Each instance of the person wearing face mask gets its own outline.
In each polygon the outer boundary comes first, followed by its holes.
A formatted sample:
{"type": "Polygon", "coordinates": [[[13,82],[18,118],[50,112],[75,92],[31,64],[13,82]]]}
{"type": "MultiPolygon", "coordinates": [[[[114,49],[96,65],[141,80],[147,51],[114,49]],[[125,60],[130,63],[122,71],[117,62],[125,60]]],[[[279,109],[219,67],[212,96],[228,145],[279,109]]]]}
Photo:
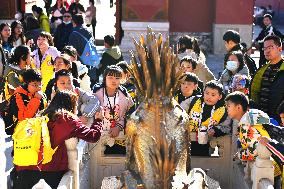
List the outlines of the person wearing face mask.
{"type": "Polygon", "coordinates": [[[229,87],[231,86],[233,79],[233,77],[237,74],[245,75],[250,78],[249,71],[245,63],[244,57],[241,51],[234,51],[228,54],[230,55],[226,56],[228,57],[225,63],[225,68],[220,77],[219,82],[223,85],[224,91],[225,94],[229,93],[229,87]]]}
{"type": "Polygon", "coordinates": [[[62,23],[58,26],[54,35],[54,39],[55,47],[60,51],[68,44],[69,40],[69,36],[72,32],[73,26],[71,21],[72,19],[71,13],[69,12],[65,12],[63,15],[63,23],[62,23]]]}

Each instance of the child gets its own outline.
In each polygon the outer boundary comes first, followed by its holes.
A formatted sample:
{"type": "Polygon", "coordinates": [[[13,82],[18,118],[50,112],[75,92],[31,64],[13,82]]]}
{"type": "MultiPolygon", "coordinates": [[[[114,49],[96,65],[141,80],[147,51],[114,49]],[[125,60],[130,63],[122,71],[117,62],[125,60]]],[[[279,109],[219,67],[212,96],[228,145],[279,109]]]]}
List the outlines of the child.
{"type": "Polygon", "coordinates": [[[189,72],[193,73],[196,70],[197,64],[196,60],[194,59],[190,56],[186,56],[182,58],[180,62],[180,68],[183,69],[184,72],[189,72]]]}
{"type": "Polygon", "coordinates": [[[100,102],[102,107],[103,119],[103,132],[108,133],[109,137],[106,140],[107,145],[106,146],[105,154],[125,154],[126,152],[125,146],[123,140],[115,140],[116,137],[119,136],[120,131],[123,131],[125,126],[125,118],[127,114],[132,112],[134,108],[134,104],[131,97],[125,88],[120,85],[122,74],[123,71],[117,66],[113,65],[114,66],[108,66],[104,72],[103,77],[103,83],[94,90],[95,95],[96,95],[100,102]]]}
{"type": "Polygon", "coordinates": [[[263,124],[269,124],[270,122],[269,116],[265,113],[259,110],[255,109],[248,109],[249,105],[249,101],[247,97],[244,93],[236,91],[228,95],[225,100],[228,113],[228,116],[233,119],[239,120],[239,139],[242,147],[238,154],[239,159],[243,161],[253,161],[257,155],[256,148],[256,144],[258,143],[257,139],[262,136],[268,136],[268,132],[264,129],[263,124]],[[254,125],[258,125],[257,127],[254,125]]]}
{"type": "Polygon", "coordinates": [[[14,181],[16,188],[26,189],[30,189],[34,185],[41,179],[44,179],[47,184],[53,188],[57,188],[60,181],[64,174],[69,170],[68,165],[68,156],[65,142],[68,142],[65,140],[75,137],[82,139],[88,142],[95,142],[99,140],[101,133],[100,131],[101,127],[101,120],[95,118],[94,122],[90,128],[83,124],[78,118],[75,114],[76,110],[77,99],[77,95],[71,92],[63,91],[56,94],[47,108],[42,115],[48,116],[49,120],[47,124],[49,131],[50,139],[53,150],[57,147],[57,149],[53,155],[51,162],[44,164],[39,164],[42,170],[39,170],[39,167],[34,165],[28,166],[16,166],[17,173],[17,177],[14,181]]]}
{"type": "MultiPolygon", "coordinates": [[[[235,119],[239,121],[239,125],[238,132],[239,140],[241,144],[241,147],[239,151],[236,155],[241,161],[254,161],[257,156],[256,148],[259,142],[263,137],[270,138],[270,136],[265,126],[266,124],[270,124],[270,119],[268,115],[261,110],[253,109],[248,109],[249,105],[249,101],[247,97],[244,93],[240,92],[233,92],[227,96],[225,100],[229,117],[235,119]]],[[[274,170],[275,181],[277,181],[281,173],[280,168],[274,160],[275,172],[274,170]]]]}
{"type": "Polygon", "coordinates": [[[74,92],[78,95],[78,115],[83,123],[86,124],[94,117],[95,113],[99,110],[100,104],[98,98],[94,95],[83,90],[79,88],[75,88],[73,84],[73,78],[71,73],[67,70],[62,69],[64,70],[57,71],[55,75],[55,79],[53,95],[50,96],[54,96],[55,93],[59,91],[70,90],[74,92]]]}
{"type": "Polygon", "coordinates": [[[223,88],[221,84],[214,80],[213,80],[206,83],[204,91],[203,96],[198,96],[192,97],[186,100],[181,103],[181,107],[187,111],[191,119],[189,125],[190,129],[191,147],[191,154],[201,156],[209,156],[209,143],[203,144],[199,144],[197,140],[198,135],[201,130],[205,130],[208,134],[208,136],[212,137],[218,137],[230,133],[231,127],[230,129],[230,124],[231,120],[227,119],[227,115],[224,104],[222,90],[223,92],[223,88]]]}
{"type": "Polygon", "coordinates": [[[6,132],[13,135],[14,127],[17,123],[19,121],[23,120],[27,118],[31,118],[35,116],[37,112],[44,109],[46,104],[46,101],[41,91],[41,81],[42,79],[39,73],[32,69],[29,69],[23,73],[23,78],[24,84],[16,88],[14,95],[13,94],[10,100],[10,101],[8,114],[5,116],[6,132]]]}
{"type": "MultiPolygon", "coordinates": [[[[74,86],[76,87],[80,86],[79,85],[77,78],[78,75],[77,68],[73,68],[71,63],[67,58],[67,54],[66,56],[62,55],[61,55],[57,57],[56,57],[53,63],[54,67],[54,69],[55,73],[59,71],[64,69],[70,71],[72,73],[74,86]]],[[[55,80],[53,77],[48,83],[46,88],[45,93],[47,97],[48,100],[52,99],[51,98],[52,89],[54,85],[55,80]]]]}
{"type": "Polygon", "coordinates": [[[200,95],[201,95],[200,89],[198,87],[198,83],[199,79],[198,78],[195,74],[188,72],[186,72],[184,76],[184,79],[179,90],[177,92],[175,96],[175,99],[179,104],[185,100],[193,96],[200,95]]]}
{"type": "Polygon", "coordinates": [[[127,70],[127,62],[123,61],[121,61],[116,65],[121,68],[123,72],[122,71],[121,85],[127,89],[127,91],[135,102],[135,104],[137,100],[136,97],[137,97],[135,85],[131,83],[130,78],[130,76],[127,70]]]}
{"type": "Polygon", "coordinates": [[[65,46],[62,51],[63,54],[69,56],[69,61],[72,62],[72,70],[74,70],[74,68],[77,68],[77,74],[79,78],[80,86],[80,88],[84,90],[84,91],[91,92],[91,82],[90,78],[88,74],[95,74],[94,70],[96,70],[96,68],[89,68],[85,65],[84,65],[79,61],[78,60],[78,54],[76,49],[72,46],[65,46]]]}

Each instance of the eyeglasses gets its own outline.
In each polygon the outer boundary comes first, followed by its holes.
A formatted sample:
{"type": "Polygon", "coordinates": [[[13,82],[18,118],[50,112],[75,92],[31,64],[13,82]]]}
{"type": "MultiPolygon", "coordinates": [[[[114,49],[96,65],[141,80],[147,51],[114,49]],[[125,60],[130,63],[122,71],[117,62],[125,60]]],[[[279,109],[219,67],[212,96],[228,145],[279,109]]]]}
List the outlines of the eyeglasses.
{"type": "Polygon", "coordinates": [[[265,47],[261,50],[265,51],[268,50],[272,50],[275,46],[276,45],[271,45],[269,46],[265,47]]]}
{"type": "Polygon", "coordinates": [[[69,18],[72,16],[66,15],[65,15],[62,17],[69,18]]]}

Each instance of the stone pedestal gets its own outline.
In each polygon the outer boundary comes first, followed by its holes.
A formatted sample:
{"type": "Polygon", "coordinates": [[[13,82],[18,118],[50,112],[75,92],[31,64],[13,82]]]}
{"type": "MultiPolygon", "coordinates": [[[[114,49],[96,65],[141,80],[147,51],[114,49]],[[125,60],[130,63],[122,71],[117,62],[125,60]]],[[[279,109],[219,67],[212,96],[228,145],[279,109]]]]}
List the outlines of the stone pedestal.
{"type": "Polygon", "coordinates": [[[141,34],[145,36],[147,30],[147,26],[150,26],[156,34],[161,33],[162,33],[163,36],[168,36],[169,34],[169,22],[138,22],[122,21],[121,26],[122,24],[122,28],[124,31],[124,37],[122,38],[121,45],[120,47],[123,52],[127,52],[130,50],[136,49],[133,43],[133,37],[137,40],[141,34]]]}
{"type": "Polygon", "coordinates": [[[241,42],[245,42],[249,48],[250,45],[251,47],[252,39],[252,32],[253,28],[252,25],[247,25],[229,24],[213,24],[213,44],[214,54],[223,54],[226,52],[224,44],[223,37],[224,33],[228,30],[234,30],[239,32],[241,37],[241,42]]]}
{"type": "Polygon", "coordinates": [[[261,179],[266,179],[270,181],[273,185],[274,179],[274,167],[272,162],[270,159],[271,154],[269,150],[263,145],[262,144],[258,144],[257,148],[258,156],[253,164],[252,170],[251,173],[251,179],[253,183],[252,189],[258,189],[260,188],[259,185],[261,179]]]}

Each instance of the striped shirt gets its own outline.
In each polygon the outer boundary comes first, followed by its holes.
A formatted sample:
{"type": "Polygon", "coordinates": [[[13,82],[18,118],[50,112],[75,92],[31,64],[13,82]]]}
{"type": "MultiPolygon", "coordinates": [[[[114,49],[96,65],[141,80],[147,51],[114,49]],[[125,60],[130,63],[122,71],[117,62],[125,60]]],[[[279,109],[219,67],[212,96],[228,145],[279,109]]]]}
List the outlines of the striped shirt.
{"type": "Polygon", "coordinates": [[[276,64],[270,64],[265,71],[262,77],[260,95],[260,109],[265,112],[268,113],[269,99],[270,93],[270,89],[271,85],[273,82],[277,73],[278,72],[283,61],[282,59],[281,61],[276,64]]]}

